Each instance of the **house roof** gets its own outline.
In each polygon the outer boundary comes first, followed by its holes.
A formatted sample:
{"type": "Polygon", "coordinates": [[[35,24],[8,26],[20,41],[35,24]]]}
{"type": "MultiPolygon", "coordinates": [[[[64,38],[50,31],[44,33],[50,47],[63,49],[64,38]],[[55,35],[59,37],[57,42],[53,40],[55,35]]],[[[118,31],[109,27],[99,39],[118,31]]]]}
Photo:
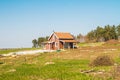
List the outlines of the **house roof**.
{"type": "Polygon", "coordinates": [[[63,42],[71,42],[76,43],[78,41],[74,40],[60,40],[63,42]]]}
{"type": "Polygon", "coordinates": [[[56,36],[60,39],[73,39],[73,37],[70,33],[64,32],[54,32],[56,36]]]}

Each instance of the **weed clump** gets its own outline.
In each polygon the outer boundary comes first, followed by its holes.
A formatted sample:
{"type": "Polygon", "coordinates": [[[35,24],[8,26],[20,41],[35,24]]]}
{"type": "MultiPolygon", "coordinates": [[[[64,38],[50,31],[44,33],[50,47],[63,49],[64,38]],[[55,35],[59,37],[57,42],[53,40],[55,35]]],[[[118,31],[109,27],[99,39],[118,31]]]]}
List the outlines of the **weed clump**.
{"type": "Polygon", "coordinates": [[[100,56],[99,56],[90,63],[91,66],[110,66],[114,64],[114,61],[113,60],[110,56],[104,55],[100,56]]]}

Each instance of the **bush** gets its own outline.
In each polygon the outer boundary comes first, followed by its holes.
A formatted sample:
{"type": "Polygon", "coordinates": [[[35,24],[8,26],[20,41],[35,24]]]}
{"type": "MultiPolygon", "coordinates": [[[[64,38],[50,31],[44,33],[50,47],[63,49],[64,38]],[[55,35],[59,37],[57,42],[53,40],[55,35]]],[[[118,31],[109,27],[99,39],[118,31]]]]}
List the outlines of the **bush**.
{"type": "Polygon", "coordinates": [[[0,62],[0,64],[3,64],[5,62],[0,62]]]}
{"type": "Polygon", "coordinates": [[[113,59],[106,55],[102,56],[99,56],[90,63],[91,66],[110,66],[114,64],[114,63],[113,59]]]}

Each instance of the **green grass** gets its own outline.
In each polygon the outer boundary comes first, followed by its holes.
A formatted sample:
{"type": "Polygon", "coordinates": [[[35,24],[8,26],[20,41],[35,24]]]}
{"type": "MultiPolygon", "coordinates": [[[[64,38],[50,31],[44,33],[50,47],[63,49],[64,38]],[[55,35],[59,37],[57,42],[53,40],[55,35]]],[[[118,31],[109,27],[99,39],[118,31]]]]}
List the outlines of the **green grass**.
{"type": "MultiPolygon", "coordinates": [[[[9,62],[6,62],[6,64],[0,65],[0,71],[1,69],[0,76],[0,80],[48,80],[46,79],[51,80],[111,80],[107,78],[105,79],[101,78],[103,77],[95,77],[91,75],[88,75],[84,73],[79,72],[82,70],[86,70],[93,69],[92,67],[89,66],[89,60],[85,59],[58,59],[60,58],[56,59],[55,58],[53,59],[47,59],[45,58],[51,54],[45,53],[47,54],[39,54],[41,55],[33,58],[32,59],[32,63],[30,59],[25,62],[24,63],[23,57],[22,57],[14,62],[12,63],[14,64],[9,64],[9,62]],[[55,63],[56,64],[53,64],[45,65],[46,62],[48,62],[51,61],[55,63]],[[17,71],[13,72],[8,72],[12,69],[14,69],[17,71]],[[36,62],[34,65],[33,61],[37,61],[36,62]]],[[[96,67],[98,68],[94,68],[94,69],[99,70],[101,67],[96,67]]],[[[104,69],[107,67],[102,67],[104,69]]]]}
{"type": "MultiPolygon", "coordinates": [[[[1,79],[8,80],[30,80],[32,76],[33,78],[33,80],[40,79],[51,79],[55,80],[53,79],[62,80],[80,80],[78,79],[87,80],[93,80],[93,77],[85,74],[81,74],[79,69],[81,68],[85,68],[87,65],[88,61],[84,60],[67,60],[61,61],[61,60],[54,63],[56,64],[47,65],[39,66],[37,63],[36,65],[30,64],[24,64],[20,65],[17,67],[15,67],[16,71],[16,72],[5,73],[5,74],[0,75],[0,79],[3,80],[1,79]]],[[[4,68],[9,69],[7,68],[9,67],[10,68],[12,67],[8,66],[7,64],[8,67],[4,67],[4,68]]]]}
{"type": "Polygon", "coordinates": [[[119,57],[115,59],[115,62],[118,64],[120,64],[120,57],[119,57]]]}
{"type": "Polygon", "coordinates": [[[14,49],[10,49],[4,50],[0,50],[0,54],[7,54],[11,52],[23,51],[28,50],[36,50],[40,48],[24,48],[16,49],[18,48],[14,49]]]}
{"type": "MultiPolygon", "coordinates": [[[[93,59],[99,55],[102,54],[104,54],[104,48],[97,48],[97,50],[96,52],[96,48],[92,47],[90,50],[92,51],[89,51],[89,48],[84,46],[89,46],[93,45],[101,47],[104,47],[100,44],[104,44],[102,43],[82,43],[83,44],[79,44],[79,46],[83,46],[83,48],[88,49],[82,51],[82,47],[79,49],[70,50],[62,51],[58,53],[56,52],[51,53],[47,53],[41,54],[43,53],[32,55],[28,55],[18,56],[14,58],[8,57],[1,59],[3,58],[0,58],[0,62],[4,64],[0,64],[0,80],[115,80],[112,76],[104,75],[95,75],[87,73],[80,73],[83,71],[93,70],[97,72],[98,71],[104,70],[107,75],[110,72],[112,72],[113,66],[102,66],[94,67],[89,65],[92,59],[93,59]],[[46,62],[53,62],[56,64],[50,64],[46,65],[46,62]],[[26,61],[25,59],[26,57],[26,61]]],[[[116,50],[111,50],[106,54],[112,55],[115,60],[116,63],[120,64],[120,59],[118,55],[120,52],[119,47],[117,48],[115,47],[116,50]]],[[[17,51],[30,50],[36,50],[32,48],[28,48],[30,49],[22,49],[8,50],[0,51],[0,55],[1,54],[17,51]]],[[[113,47],[110,49],[114,49],[114,47],[113,47]]]]}
{"type": "Polygon", "coordinates": [[[103,42],[98,42],[96,43],[80,43],[77,45],[81,47],[92,46],[103,46],[101,45],[105,43],[103,42]]]}

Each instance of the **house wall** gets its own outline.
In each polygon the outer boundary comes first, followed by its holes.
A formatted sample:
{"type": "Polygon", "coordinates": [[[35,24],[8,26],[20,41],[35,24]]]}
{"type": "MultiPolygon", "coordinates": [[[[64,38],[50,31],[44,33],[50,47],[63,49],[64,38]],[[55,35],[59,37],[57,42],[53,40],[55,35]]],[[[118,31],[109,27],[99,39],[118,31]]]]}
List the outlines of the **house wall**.
{"type": "Polygon", "coordinates": [[[53,43],[51,44],[52,50],[55,50],[55,43],[53,43]]]}
{"type": "Polygon", "coordinates": [[[59,39],[54,35],[56,34],[53,34],[50,39],[49,41],[54,43],[51,44],[53,50],[57,50],[60,49],[60,44],[59,39]]]}
{"type": "Polygon", "coordinates": [[[61,50],[62,48],[63,50],[64,46],[63,42],[59,42],[60,46],[59,44],[61,50]]]}
{"type": "Polygon", "coordinates": [[[52,35],[49,41],[52,42],[57,42],[58,40],[56,36],[54,35],[52,35]]]}
{"type": "Polygon", "coordinates": [[[49,50],[50,48],[50,44],[46,43],[48,44],[45,44],[45,49],[49,50]]]}

